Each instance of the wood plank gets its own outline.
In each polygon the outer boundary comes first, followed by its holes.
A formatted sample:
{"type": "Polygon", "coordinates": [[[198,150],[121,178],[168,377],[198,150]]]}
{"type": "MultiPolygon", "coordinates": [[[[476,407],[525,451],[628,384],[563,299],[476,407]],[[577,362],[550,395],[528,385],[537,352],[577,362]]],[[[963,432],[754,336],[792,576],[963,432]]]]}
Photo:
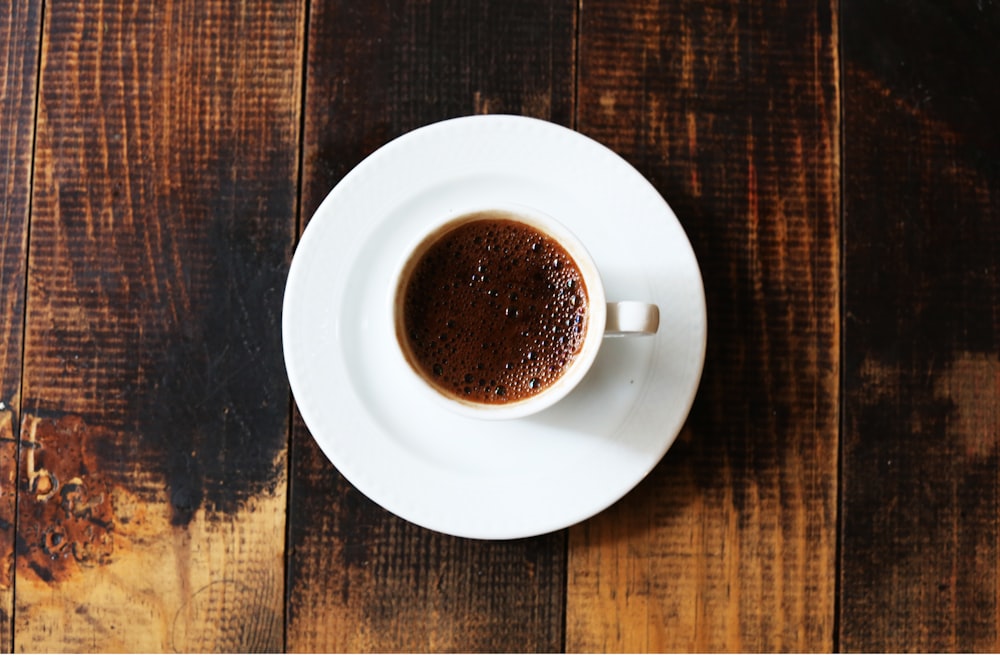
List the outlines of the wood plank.
{"type": "Polygon", "coordinates": [[[691,238],[705,277],[709,329],[706,367],[694,409],[677,443],[647,480],[619,504],[570,531],[567,650],[588,652],[733,651],[831,651],[834,632],[839,346],[838,225],[839,203],[839,129],[836,2],[742,4],[723,0],[666,2],[585,1],[580,20],[578,129],[616,149],[648,177],[671,204],[691,238]]]}
{"type": "MultiPolygon", "coordinates": [[[[525,540],[495,543],[449,537],[414,526],[379,509],[342,478],[319,450],[300,421],[294,425],[291,478],[288,650],[300,652],[559,651],[562,647],[565,535],[561,533],[525,540]]],[[[304,221],[343,175],[370,152],[409,129],[440,119],[480,112],[520,113],[568,124],[571,117],[573,68],[574,2],[497,1],[480,3],[403,1],[386,3],[311,3],[304,144],[303,205],[304,221]]]]}
{"type": "Polygon", "coordinates": [[[4,325],[0,333],[0,654],[12,651],[13,585],[16,483],[17,415],[20,398],[20,387],[25,274],[36,85],[41,28],[42,0],[16,3],[7,12],[0,12],[0,119],[4,119],[0,131],[0,221],[0,320],[4,325]]]}
{"type": "Polygon", "coordinates": [[[861,652],[997,652],[1000,648],[1000,288],[1000,94],[995,81],[1000,65],[1000,7],[994,3],[951,3],[844,0],[845,253],[844,440],[842,491],[842,561],[840,649],[861,652]]]}
{"type": "Polygon", "coordinates": [[[304,2],[287,3],[186,0],[166,3],[96,2],[47,4],[43,37],[29,262],[16,572],[15,651],[26,652],[282,651],[283,645],[283,567],[288,401],[280,348],[280,298],[294,238],[304,2]]]}

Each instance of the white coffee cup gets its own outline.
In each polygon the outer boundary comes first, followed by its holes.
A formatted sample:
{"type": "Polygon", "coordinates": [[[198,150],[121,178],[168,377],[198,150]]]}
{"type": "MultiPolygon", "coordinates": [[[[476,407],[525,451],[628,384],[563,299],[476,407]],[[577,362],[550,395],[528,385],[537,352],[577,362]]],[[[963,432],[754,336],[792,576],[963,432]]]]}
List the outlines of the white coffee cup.
{"type": "MultiPolygon", "coordinates": [[[[520,205],[504,204],[481,207],[458,213],[436,226],[416,242],[402,260],[392,285],[392,315],[399,352],[435,401],[457,413],[480,419],[510,419],[528,416],[557,403],[578,385],[593,365],[605,337],[645,336],[655,334],[659,324],[659,311],[657,305],[634,301],[607,302],[599,271],[591,255],[582,243],[567,227],[544,212],[520,205]],[[535,232],[555,242],[576,265],[586,295],[585,328],[578,346],[551,382],[539,390],[501,402],[489,402],[464,395],[460,387],[445,387],[433,377],[442,368],[436,363],[432,369],[426,359],[422,361],[411,340],[413,332],[407,330],[405,307],[407,291],[411,289],[415,270],[427,253],[441,240],[454,231],[468,224],[485,220],[510,220],[525,225],[535,232]]],[[[484,341],[490,339],[491,328],[487,323],[479,333],[484,341]]]]}

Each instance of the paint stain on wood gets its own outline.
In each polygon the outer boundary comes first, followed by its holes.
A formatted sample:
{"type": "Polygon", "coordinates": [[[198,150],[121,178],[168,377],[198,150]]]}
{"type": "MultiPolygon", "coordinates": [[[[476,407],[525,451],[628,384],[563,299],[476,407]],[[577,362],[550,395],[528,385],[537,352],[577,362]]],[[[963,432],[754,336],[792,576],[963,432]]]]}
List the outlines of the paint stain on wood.
{"type": "MultiPolygon", "coordinates": [[[[167,513],[171,524],[181,532],[198,512],[211,522],[239,512],[254,512],[254,498],[273,493],[283,476],[284,458],[278,454],[267,466],[257,464],[258,476],[247,474],[227,485],[222,463],[225,452],[185,440],[181,446],[154,448],[134,444],[129,436],[90,422],[80,415],[45,412],[26,415],[22,421],[17,486],[19,493],[17,533],[13,541],[18,575],[32,577],[55,584],[71,576],[81,568],[98,567],[112,563],[121,550],[134,544],[163,538],[158,533],[161,519],[147,521],[147,512],[167,513]],[[157,459],[150,452],[161,452],[157,459]]],[[[240,475],[248,466],[235,466],[231,474],[240,475]]],[[[0,527],[10,522],[0,515],[0,527]]]]}
{"type": "Polygon", "coordinates": [[[16,472],[16,435],[14,429],[13,411],[6,402],[0,402],[0,591],[9,590],[12,586],[13,579],[14,547],[15,542],[14,533],[16,502],[15,484],[16,472]]]}
{"type": "Polygon", "coordinates": [[[235,513],[252,497],[272,492],[283,477],[288,393],[276,333],[280,328],[280,287],[283,283],[284,267],[280,262],[260,262],[260,248],[252,242],[240,241],[235,233],[211,241],[220,260],[209,273],[216,284],[239,285],[237,290],[216,290],[209,294],[209,304],[192,325],[181,325],[155,358],[143,364],[149,383],[132,410],[142,422],[141,430],[151,442],[141,448],[141,467],[165,479],[174,526],[186,526],[198,510],[204,508],[213,516],[235,513]]]}
{"type": "Polygon", "coordinates": [[[118,535],[123,527],[142,522],[143,511],[141,503],[127,501],[131,494],[102,473],[101,451],[111,434],[100,428],[90,427],[77,415],[64,415],[57,418],[26,417],[23,424],[23,437],[20,449],[18,527],[15,543],[18,576],[32,576],[49,583],[56,583],[70,576],[80,568],[97,567],[111,562],[119,545],[118,535]]]}

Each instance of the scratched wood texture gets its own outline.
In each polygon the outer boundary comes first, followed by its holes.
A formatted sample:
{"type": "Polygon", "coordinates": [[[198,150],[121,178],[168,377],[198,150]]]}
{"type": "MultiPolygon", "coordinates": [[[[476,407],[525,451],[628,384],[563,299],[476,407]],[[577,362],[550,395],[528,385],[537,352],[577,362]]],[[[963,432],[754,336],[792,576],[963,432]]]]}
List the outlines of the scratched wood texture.
{"type": "Polygon", "coordinates": [[[706,366],[695,408],[677,443],[643,485],[610,510],[570,530],[567,611],[567,651],[595,652],[831,651],[834,625],[839,339],[839,131],[836,6],[833,2],[772,3],[615,1],[584,2],[580,31],[578,129],[606,143],[635,164],[670,202],[692,240],[704,277],[710,322],[706,366]]]}
{"type": "Polygon", "coordinates": [[[46,2],[42,39],[34,185],[30,229],[17,531],[14,648],[19,652],[277,651],[282,649],[286,454],[289,402],[280,353],[280,298],[294,238],[304,2],[193,0],[159,3],[98,0],[84,3],[46,2]]]}
{"type": "Polygon", "coordinates": [[[0,384],[0,653],[8,653],[13,649],[12,640],[16,486],[17,415],[20,398],[20,384],[25,273],[36,84],[41,22],[41,0],[18,3],[5,12],[0,12],[0,118],[5,126],[0,130],[0,269],[0,384]]]}
{"type": "Polygon", "coordinates": [[[1000,3],[963,1],[843,0],[843,26],[845,166],[844,195],[844,421],[840,649],[845,651],[1000,652],[1000,248],[1000,89],[996,85],[1000,62],[1000,3]]]}
{"type": "MultiPolygon", "coordinates": [[[[532,539],[494,543],[448,537],[409,524],[376,507],[342,478],[319,451],[301,422],[296,422],[292,447],[287,650],[294,652],[339,651],[362,652],[431,651],[553,652],[562,650],[565,536],[564,532],[532,539]]],[[[309,27],[303,182],[303,223],[338,180],[367,154],[407,130],[447,117],[488,112],[518,113],[570,124],[573,88],[574,1],[498,0],[491,2],[312,3],[309,27]]]]}

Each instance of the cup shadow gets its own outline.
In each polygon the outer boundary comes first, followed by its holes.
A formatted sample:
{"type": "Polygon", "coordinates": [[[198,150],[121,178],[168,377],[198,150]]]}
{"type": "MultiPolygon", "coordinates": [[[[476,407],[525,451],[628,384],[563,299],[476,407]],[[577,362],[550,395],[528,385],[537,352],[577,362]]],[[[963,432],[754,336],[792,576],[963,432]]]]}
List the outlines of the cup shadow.
{"type": "Polygon", "coordinates": [[[579,434],[581,437],[598,435],[621,448],[641,452],[650,449],[649,433],[631,423],[636,416],[640,403],[651,382],[671,381],[655,374],[659,369],[650,368],[648,364],[637,363],[637,357],[646,350],[635,350],[636,346],[648,347],[654,344],[652,337],[648,339],[609,338],[604,341],[592,368],[578,386],[559,403],[525,419],[541,429],[550,429],[579,434]]]}

